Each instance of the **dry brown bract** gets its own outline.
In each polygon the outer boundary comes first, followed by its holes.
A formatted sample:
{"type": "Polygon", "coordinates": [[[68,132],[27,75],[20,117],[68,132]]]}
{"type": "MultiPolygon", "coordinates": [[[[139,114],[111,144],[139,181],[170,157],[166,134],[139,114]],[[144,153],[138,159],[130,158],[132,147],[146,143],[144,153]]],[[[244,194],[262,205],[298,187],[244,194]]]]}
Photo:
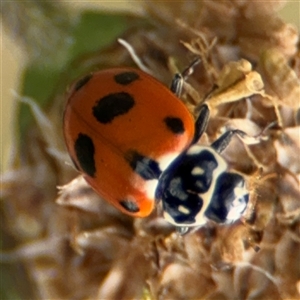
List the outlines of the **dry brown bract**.
{"type": "MultiPolygon", "coordinates": [[[[155,212],[148,218],[134,220],[119,213],[96,195],[80,177],[65,185],[69,181],[76,176],[70,165],[66,164],[60,125],[54,117],[59,114],[44,115],[36,109],[37,120],[44,130],[31,130],[26,137],[28,145],[23,151],[24,159],[12,166],[12,170],[4,175],[2,180],[3,212],[7,229],[17,242],[16,249],[3,255],[8,260],[21,260],[31,278],[38,299],[219,299],[300,299],[300,293],[300,121],[300,102],[298,33],[295,28],[279,19],[276,13],[284,1],[177,1],[141,1],[150,26],[134,28],[121,37],[135,50],[135,54],[148,69],[163,82],[169,83],[172,77],[170,69],[183,69],[194,57],[199,56],[202,61],[188,81],[184,100],[192,113],[215,84],[216,90],[207,101],[213,113],[206,133],[200,142],[208,144],[229,127],[239,128],[255,136],[266,128],[263,139],[259,144],[246,145],[236,138],[224,154],[230,166],[246,176],[252,198],[244,218],[231,226],[220,226],[211,222],[183,236],[176,235],[172,226],[168,224],[155,212]],[[45,139],[50,129],[55,131],[55,139],[45,139]],[[45,129],[43,121],[48,119],[52,127],[45,129]],[[57,199],[57,185],[61,186],[57,199]],[[274,120],[277,124],[267,128],[274,120]]],[[[132,60],[126,49],[118,43],[81,62],[87,64],[93,62],[93,66],[126,65],[132,64],[132,60]]]]}

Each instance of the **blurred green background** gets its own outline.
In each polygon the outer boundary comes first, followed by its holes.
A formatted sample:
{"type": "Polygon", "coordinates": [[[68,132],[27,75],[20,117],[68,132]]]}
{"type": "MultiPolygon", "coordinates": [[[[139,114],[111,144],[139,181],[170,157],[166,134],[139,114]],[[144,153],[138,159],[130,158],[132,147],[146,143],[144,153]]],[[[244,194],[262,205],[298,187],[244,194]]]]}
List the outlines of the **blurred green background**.
{"type": "MultiPolygon", "coordinates": [[[[38,19],[39,9],[45,4],[37,4],[33,1],[27,4],[23,4],[17,1],[9,6],[1,5],[3,19],[6,20],[6,25],[13,26],[12,32],[19,36],[16,40],[10,35],[1,17],[0,29],[1,45],[1,102],[0,113],[1,119],[0,124],[1,128],[0,153],[0,172],[7,170],[8,165],[14,142],[17,138],[15,134],[26,120],[21,119],[22,125],[18,124],[15,119],[18,115],[16,112],[16,98],[13,92],[18,92],[23,89],[26,95],[36,98],[37,95],[41,95],[41,89],[45,88],[45,79],[47,83],[53,79],[55,80],[59,69],[59,63],[63,67],[66,62],[66,57],[75,58],[76,54],[94,50],[91,46],[97,49],[102,46],[102,41],[111,42],[111,40],[106,41],[106,37],[112,36],[114,38],[127,27],[122,17],[117,17],[112,20],[112,13],[123,13],[130,12],[135,14],[139,14],[139,6],[123,0],[114,2],[105,2],[101,1],[97,2],[65,2],[59,3],[71,15],[71,19],[75,19],[74,24],[69,23],[63,19],[53,21],[58,23],[62,31],[72,31],[72,42],[70,42],[71,47],[65,46],[59,47],[64,44],[68,46],[68,42],[63,41],[59,42],[57,38],[51,36],[51,27],[44,37],[47,44],[52,37],[53,44],[62,43],[57,46],[61,49],[56,53],[46,53],[46,63],[39,68],[39,61],[32,67],[28,68],[28,62],[33,63],[28,60],[28,54],[20,42],[24,38],[20,36],[22,21],[7,20],[12,14],[14,18],[23,18],[30,28],[26,29],[32,36],[36,34],[35,40],[43,32],[45,32],[52,23],[41,24],[46,28],[40,28],[35,32],[35,23],[40,21],[38,19]],[[22,9],[33,9],[29,21],[27,15],[23,16],[18,15],[22,9]],[[32,92],[32,79],[36,81],[36,90],[32,92]],[[47,68],[47,74],[43,78],[42,68],[47,68]],[[90,12],[79,18],[78,17],[81,13],[86,11],[90,12]],[[99,26],[102,30],[103,36],[99,37],[99,26]],[[87,34],[87,26],[93,29],[87,34]],[[97,13],[101,13],[102,18],[99,19],[97,13]],[[27,66],[25,75],[24,70],[27,66]],[[31,88],[30,92],[26,89],[31,88]],[[35,11],[35,4],[37,8],[35,11]]],[[[46,99],[50,92],[48,83],[44,91],[46,99]]],[[[70,19],[70,16],[65,16],[65,20],[70,19]]],[[[62,32],[66,37],[69,33],[62,32]]],[[[52,13],[55,13],[55,5],[52,13]]],[[[51,12],[49,12],[49,18],[51,18],[51,12]]],[[[38,99],[39,103],[44,100],[38,99]]]]}

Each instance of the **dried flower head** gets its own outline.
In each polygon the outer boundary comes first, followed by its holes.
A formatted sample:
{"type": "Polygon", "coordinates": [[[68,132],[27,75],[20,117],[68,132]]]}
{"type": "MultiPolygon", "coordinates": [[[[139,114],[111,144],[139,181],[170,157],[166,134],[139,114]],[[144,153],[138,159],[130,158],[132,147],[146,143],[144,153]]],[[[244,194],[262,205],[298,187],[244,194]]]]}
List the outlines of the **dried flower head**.
{"type": "Polygon", "coordinates": [[[252,137],[263,133],[264,139],[251,146],[235,138],[223,155],[231,168],[245,175],[250,193],[250,203],[243,219],[231,225],[218,225],[211,221],[183,236],[178,235],[172,226],[162,219],[159,208],[146,219],[133,219],[118,212],[97,195],[73,169],[63,147],[61,128],[57,116],[62,109],[63,95],[56,95],[49,113],[45,113],[29,99],[22,98],[32,109],[38,126],[27,131],[23,160],[12,165],[11,170],[2,176],[3,213],[6,230],[15,238],[16,249],[3,253],[3,260],[20,260],[29,275],[38,299],[255,299],[300,299],[300,199],[299,182],[300,178],[299,65],[298,32],[294,27],[283,22],[276,14],[283,1],[272,2],[250,1],[181,1],[177,2],[141,1],[147,26],[140,25],[129,30],[121,37],[128,47],[116,43],[79,61],[86,68],[133,65],[133,58],[161,81],[169,84],[176,68],[182,70],[196,56],[202,60],[184,86],[183,101],[195,116],[206,94],[216,87],[207,100],[212,112],[207,131],[199,142],[208,145],[227,128],[240,128],[252,137]]]}

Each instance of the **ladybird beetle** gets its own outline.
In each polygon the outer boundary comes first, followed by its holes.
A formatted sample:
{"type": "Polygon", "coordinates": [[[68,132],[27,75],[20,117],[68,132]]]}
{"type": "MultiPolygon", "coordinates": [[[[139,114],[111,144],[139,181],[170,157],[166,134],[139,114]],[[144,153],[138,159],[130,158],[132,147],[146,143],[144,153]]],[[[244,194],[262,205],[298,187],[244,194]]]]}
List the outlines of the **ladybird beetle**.
{"type": "Polygon", "coordinates": [[[245,181],[241,175],[227,171],[227,164],[219,154],[226,148],[234,134],[243,135],[243,131],[235,130],[228,131],[209,147],[195,144],[206,129],[210,111],[206,104],[202,105],[196,121],[178,97],[181,92],[183,73],[175,76],[170,89],[145,72],[129,68],[116,68],[101,71],[88,75],[74,84],[68,95],[68,100],[64,113],[64,135],[68,151],[75,166],[83,175],[85,179],[99,195],[123,212],[136,217],[145,217],[151,213],[157,201],[162,201],[163,213],[167,221],[181,228],[204,224],[205,217],[220,223],[233,221],[240,217],[248,202],[248,192],[245,187],[245,181]]]}

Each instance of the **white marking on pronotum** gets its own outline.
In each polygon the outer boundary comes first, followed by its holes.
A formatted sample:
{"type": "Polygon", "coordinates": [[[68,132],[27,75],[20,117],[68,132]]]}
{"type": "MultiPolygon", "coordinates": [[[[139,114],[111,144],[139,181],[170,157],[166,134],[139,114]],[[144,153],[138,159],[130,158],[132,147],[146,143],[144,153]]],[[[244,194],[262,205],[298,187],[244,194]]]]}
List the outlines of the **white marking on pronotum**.
{"type": "Polygon", "coordinates": [[[205,172],[205,170],[199,167],[196,167],[192,169],[191,174],[194,175],[203,175],[205,172]]]}
{"type": "Polygon", "coordinates": [[[240,199],[235,199],[232,204],[234,204],[233,205],[229,207],[229,210],[226,218],[228,223],[232,223],[231,222],[236,220],[239,219],[246,208],[247,203],[244,201],[240,201],[240,199]]]}
{"type": "Polygon", "coordinates": [[[234,189],[234,195],[239,198],[240,198],[246,195],[249,192],[242,186],[243,187],[239,186],[236,186],[234,189]]]}
{"type": "Polygon", "coordinates": [[[187,152],[188,155],[195,155],[201,153],[204,149],[208,149],[207,147],[197,146],[199,145],[195,145],[191,147],[190,147],[187,152]]]}
{"type": "Polygon", "coordinates": [[[227,215],[227,221],[230,222],[231,222],[241,217],[242,214],[246,208],[247,204],[244,198],[248,193],[248,192],[244,186],[236,186],[234,189],[234,195],[235,197],[231,204],[229,208],[229,211],[227,215]]]}
{"type": "Polygon", "coordinates": [[[175,159],[175,158],[180,154],[176,152],[172,152],[159,157],[157,160],[159,167],[161,171],[165,171],[168,167],[175,159]]]}
{"type": "Polygon", "coordinates": [[[146,196],[150,199],[155,199],[155,192],[158,184],[158,180],[157,179],[154,179],[150,180],[145,180],[144,185],[144,190],[146,194],[146,196]]]}
{"type": "Polygon", "coordinates": [[[178,209],[181,213],[186,214],[186,215],[190,213],[190,209],[189,209],[182,205],[180,205],[179,204],[178,209]]]}

